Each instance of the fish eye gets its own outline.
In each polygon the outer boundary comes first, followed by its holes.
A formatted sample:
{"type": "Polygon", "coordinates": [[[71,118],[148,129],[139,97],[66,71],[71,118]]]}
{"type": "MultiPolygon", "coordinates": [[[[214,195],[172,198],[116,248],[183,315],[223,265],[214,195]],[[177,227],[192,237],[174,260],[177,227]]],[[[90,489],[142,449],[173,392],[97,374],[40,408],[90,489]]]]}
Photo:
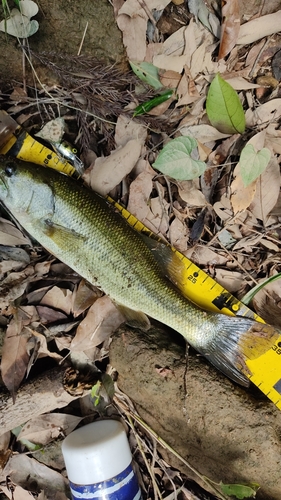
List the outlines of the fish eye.
{"type": "Polygon", "coordinates": [[[12,177],[15,174],[16,170],[16,165],[13,163],[8,163],[5,168],[5,173],[8,177],[12,177]]]}

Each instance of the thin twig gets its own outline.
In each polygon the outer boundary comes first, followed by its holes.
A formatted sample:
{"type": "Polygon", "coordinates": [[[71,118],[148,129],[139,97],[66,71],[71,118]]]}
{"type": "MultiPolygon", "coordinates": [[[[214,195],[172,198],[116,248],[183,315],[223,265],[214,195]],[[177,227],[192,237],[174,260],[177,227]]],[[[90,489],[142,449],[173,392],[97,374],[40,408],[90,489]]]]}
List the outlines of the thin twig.
{"type": "Polygon", "coordinates": [[[85,37],[88,27],[88,23],[89,24],[87,20],[86,24],[82,38],[77,54],[79,56],[81,52],[85,37]]]}

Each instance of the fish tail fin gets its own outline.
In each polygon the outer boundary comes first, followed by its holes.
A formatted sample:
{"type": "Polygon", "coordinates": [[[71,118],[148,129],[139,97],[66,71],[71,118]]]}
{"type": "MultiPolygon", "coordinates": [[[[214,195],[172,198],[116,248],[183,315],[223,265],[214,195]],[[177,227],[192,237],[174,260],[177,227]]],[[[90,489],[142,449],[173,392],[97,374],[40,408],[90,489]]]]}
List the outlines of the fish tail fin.
{"type": "Polygon", "coordinates": [[[212,364],[231,379],[240,384],[247,387],[250,383],[249,378],[251,371],[247,365],[247,361],[256,359],[272,348],[276,342],[281,340],[281,333],[272,326],[265,324],[256,322],[248,318],[238,317],[232,317],[214,314],[215,320],[211,322],[218,333],[213,335],[211,340],[204,347],[199,349],[199,352],[205,356],[212,364]]]}

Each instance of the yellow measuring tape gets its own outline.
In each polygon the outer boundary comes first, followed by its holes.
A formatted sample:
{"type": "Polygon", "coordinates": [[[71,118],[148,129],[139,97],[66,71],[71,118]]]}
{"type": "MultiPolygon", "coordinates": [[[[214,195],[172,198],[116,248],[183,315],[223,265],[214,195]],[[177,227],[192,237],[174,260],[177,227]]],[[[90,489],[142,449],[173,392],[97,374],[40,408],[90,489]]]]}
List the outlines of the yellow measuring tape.
{"type": "MultiPolygon", "coordinates": [[[[225,289],[206,273],[173,247],[168,244],[181,265],[181,282],[178,287],[186,297],[204,309],[229,315],[245,316],[264,323],[263,319],[257,315],[225,289]]],[[[8,153],[22,160],[32,162],[58,170],[68,175],[76,175],[76,171],[73,166],[37,141],[19,127],[5,144],[0,149],[0,153],[4,154],[8,153]]],[[[270,350],[256,359],[247,361],[247,365],[251,373],[248,378],[281,410],[281,333],[278,341],[270,350]]],[[[108,199],[120,212],[130,225],[140,232],[163,243],[159,238],[134,216],[118,203],[108,197],[108,199]]]]}

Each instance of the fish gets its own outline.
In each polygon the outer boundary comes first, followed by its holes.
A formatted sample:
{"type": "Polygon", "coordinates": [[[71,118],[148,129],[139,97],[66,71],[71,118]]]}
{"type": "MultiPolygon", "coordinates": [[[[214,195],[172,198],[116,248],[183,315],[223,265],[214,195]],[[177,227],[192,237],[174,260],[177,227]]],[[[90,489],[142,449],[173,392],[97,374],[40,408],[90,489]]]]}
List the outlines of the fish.
{"type": "Polygon", "coordinates": [[[98,287],[133,321],[137,318],[143,326],[147,325],[146,317],[154,319],[180,333],[194,349],[228,377],[243,386],[248,387],[251,373],[246,361],[259,357],[274,346],[281,334],[272,326],[243,317],[232,317],[217,313],[205,311],[188,300],[166,276],[167,261],[163,267],[141,234],[131,227],[116,209],[105,199],[80,182],[53,170],[2,156],[0,160],[0,202],[26,232],[51,254],[66,264],[91,284],[98,287]]]}

